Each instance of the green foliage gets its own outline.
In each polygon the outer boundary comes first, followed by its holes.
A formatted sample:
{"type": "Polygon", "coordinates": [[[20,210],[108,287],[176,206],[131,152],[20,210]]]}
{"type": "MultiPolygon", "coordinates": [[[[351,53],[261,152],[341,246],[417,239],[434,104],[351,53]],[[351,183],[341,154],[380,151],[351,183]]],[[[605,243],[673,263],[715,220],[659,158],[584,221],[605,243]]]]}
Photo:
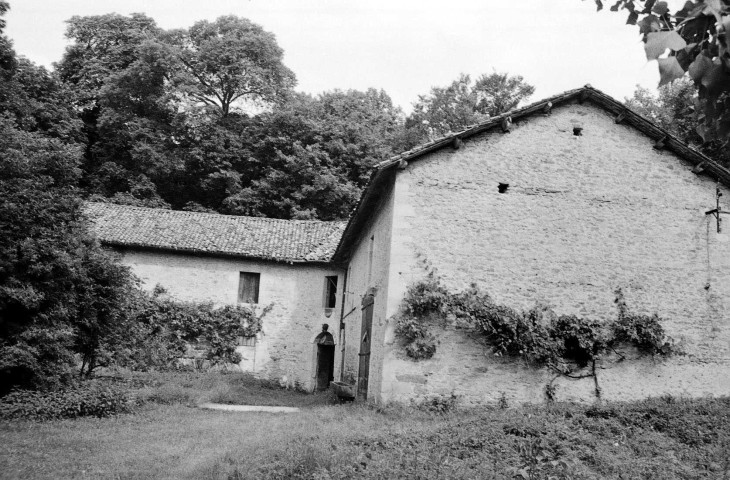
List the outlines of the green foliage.
{"type": "Polygon", "coordinates": [[[107,417],[115,414],[129,412],[133,406],[133,401],[124,388],[106,386],[100,383],[87,382],[53,391],[16,390],[0,398],[0,419],[21,419],[44,420],[90,416],[97,417],[107,417]]]}
{"type": "Polygon", "coordinates": [[[510,468],[509,472],[513,474],[516,478],[522,478],[526,480],[534,480],[546,478],[555,479],[568,479],[572,478],[572,471],[571,464],[565,459],[561,457],[561,452],[556,449],[542,438],[526,438],[516,442],[515,446],[520,458],[520,465],[510,468]]]}
{"type": "Polygon", "coordinates": [[[435,275],[431,274],[424,280],[409,286],[400,313],[396,319],[395,333],[405,340],[405,348],[408,356],[417,360],[432,358],[436,350],[436,338],[430,333],[426,324],[428,317],[443,314],[448,298],[448,293],[435,275]]]}
{"type": "Polygon", "coordinates": [[[15,387],[54,387],[68,381],[76,353],[82,356],[85,368],[94,369],[100,345],[126,328],[122,313],[126,292],[133,287],[131,273],[100,248],[88,233],[76,189],[82,148],[76,141],[77,130],[67,108],[53,108],[61,104],[58,83],[44,71],[22,61],[16,63],[11,86],[20,99],[33,100],[26,106],[0,93],[0,251],[0,395],[15,387]]]}
{"type": "MultiPolygon", "coordinates": [[[[643,353],[654,355],[669,355],[675,351],[671,338],[667,337],[657,315],[646,315],[629,312],[621,288],[616,289],[617,319],[609,322],[599,322],[572,315],[557,315],[549,309],[538,306],[523,312],[497,303],[474,283],[469,289],[455,294],[448,291],[432,271],[425,279],[409,287],[396,323],[396,333],[406,340],[406,353],[414,359],[429,359],[435,353],[435,337],[427,330],[426,320],[433,316],[444,318],[451,316],[472,326],[482,333],[497,355],[523,358],[529,363],[538,367],[547,367],[560,374],[577,378],[596,377],[596,361],[614,352],[622,344],[632,345],[643,353]],[[576,376],[576,372],[590,366],[592,372],[576,376]]],[[[549,395],[555,391],[545,391],[549,395]]]]}
{"type": "Polygon", "coordinates": [[[229,15],[220,17],[213,22],[199,21],[186,31],[172,31],[166,40],[172,45],[174,57],[182,64],[174,79],[182,93],[189,95],[193,102],[202,102],[224,117],[228,115],[234,103],[256,103],[266,105],[282,101],[296,82],[294,73],[282,64],[283,51],[278,45],[273,34],[264,31],[262,27],[244,18],[229,15]]]}
{"type": "Polygon", "coordinates": [[[291,92],[295,76],[282,62],[282,53],[273,36],[248,20],[231,16],[196,23],[190,29],[164,32],[150,18],[140,14],[112,15],[71,18],[66,36],[72,41],[57,71],[70,91],[74,106],[81,114],[88,139],[81,184],[86,194],[125,204],[155,207],[208,209],[228,214],[326,220],[346,218],[354,206],[374,164],[394,154],[403,144],[403,115],[384,91],[332,91],[314,97],[291,92]]]}
{"type": "Polygon", "coordinates": [[[671,353],[673,349],[671,339],[667,337],[661,325],[661,320],[657,314],[650,315],[644,315],[630,312],[626,304],[623,292],[620,287],[615,290],[616,301],[618,312],[618,317],[616,321],[613,325],[613,335],[617,342],[631,343],[641,350],[650,354],[660,354],[665,355],[671,353]]]}
{"type": "Polygon", "coordinates": [[[165,294],[164,290],[158,288],[151,294],[138,292],[134,301],[130,306],[131,328],[115,346],[111,355],[112,364],[142,371],[176,369],[180,366],[179,359],[184,357],[191,347],[204,350],[205,359],[213,365],[240,362],[240,355],[236,351],[238,337],[255,336],[261,331],[263,318],[269,312],[273,305],[267,306],[258,313],[248,306],[229,305],[215,309],[211,303],[181,302],[174,300],[165,294]]]}
{"type": "Polygon", "coordinates": [[[414,105],[414,111],[407,121],[407,128],[415,134],[410,140],[414,143],[421,143],[465,128],[513,109],[522,101],[528,99],[534,91],[534,87],[524,82],[522,76],[510,76],[505,73],[482,74],[473,85],[469,75],[462,74],[448,87],[433,87],[429,95],[420,95],[418,100],[414,105]]]}
{"type": "Polygon", "coordinates": [[[637,87],[632,97],[625,99],[626,105],[638,113],[653,121],[669,132],[677,136],[683,141],[699,149],[704,153],[726,167],[730,167],[730,149],[723,148],[723,142],[718,140],[704,141],[697,131],[698,122],[697,113],[699,99],[697,89],[691,79],[684,77],[658,88],[658,94],[654,94],[649,90],[640,86],[637,87]]]}
{"type": "Polygon", "coordinates": [[[325,92],[315,97],[301,94],[293,95],[286,104],[247,120],[238,121],[229,154],[234,153],[236,144],[244,151],[245,158],[229,162],[238,177],[219,188],[222,204],[206,203],[227,213],[303,219],[314,218],[329,220],[347,217],[359,198],[359,194],[369,178],[372,166],[396,153],[402,132],[402,113],[383,90],[369,89],[363,92],[353,90],[325,92]]]}
{"type": "Polygon", "coordinates": [[[424,280],[415,283],[409,286],[406,295],[403,307],[404,313],[410,316],[418,317],[422,317],[434,314],[444,313],[449,300],[449,293],[435,274],[431,273],[424,280]]]}
{"type": "Polygon", "coordinates": [[[457,408],[458,400],[458,396],[453,392],[449,394],[436,394],[427,396],[416,401],[413,402],[418,409],[437,414],[445,414],[453,411],[457,408]]]}
{"type": "MultiPolygon", "coordinates": [[[[645,50],[648,60],[657,60],[661,78],[659,87],[681,78],[687,73],[696,86],[700,101],[694,113],[697,124],[696,130],[705,142],[716,142],[726,146],[730,140],[730,51],[728,36],[730,29],[730,3],[726,0],[708,0],[686,1],[682,9],[672,13],[666,1],[646,0],[617,0],[609,10],[614,11],[625,9],[628,13],[627,24],[637,25],[645,43],[645,50]]],[[[595,0],[600,11],[603,7],[602,1],[595,0]]]]}

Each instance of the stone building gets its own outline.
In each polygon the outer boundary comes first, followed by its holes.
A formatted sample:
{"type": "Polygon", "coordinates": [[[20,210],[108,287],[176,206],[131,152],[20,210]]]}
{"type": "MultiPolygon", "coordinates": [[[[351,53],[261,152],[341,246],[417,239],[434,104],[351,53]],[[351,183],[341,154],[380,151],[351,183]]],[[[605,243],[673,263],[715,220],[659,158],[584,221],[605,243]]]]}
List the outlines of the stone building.
{"type": "MultiPolygon", "coordinates": [[[[281,236],[281,243],[268,243],[274,223],[289,232],[297,231],[305,223],[172,212],[163,215],[207,216],[224,225],[242,224],[242,237],[227,235],[232,226],[207,233],[184,223],[142,227],[150,236],[149,244],[115,241],[97,226],[102,242],[124,248],[124,260],[150,285],[160,282],[182,298],[234,302],[244,272],[261,273],[259,305],[271,300],[280,307],[274,319],[267,321],[257,351],[256,372],[316,387],[318,326],[328,321],[335,345],[334,377],[357,386],[359,397],[381,402],[400,401],[432,393],[457,394],[464,403],[494,402],[502,397],[515,401],[541,401],[551,373],[495,357],[473,332],[452,326],[439,329],[436,356],[418,363],[408,358],[394,332],[394,320],[408,285],[426,276],[425,264],[437,269],[447,287],[458,291],[475,281],[501,304],[527,309],[540,302],[557,312],[604,320],[615,317],[614,290],[620,287],[633,311],[662,316],[666,332],[675,339],[684,354],[658,358],[643,358],[605,366],[599,371],[603,399],[626,399],[665,394],[683,395],[730,394],[730,244],[727,233],[718,233],[720,221],[708,212],[716,206],[716,188],[729,199],[730,172],[599,91],[587,86],[536,103],[417,148],[377,165],[354,213],[346,224],[314,222],[322,236],[281,236]],[[329,318],[324,314],[325,278],[336,278],[337,298],[329,318]],[[280,254],[294,238],[303,239],[297,253],[280,254]],[[188,238],[204,238],[205,247],[193,249],[183,246],[188,238]],[[163,247],[152,240],[169,235],[170,241],[163,247]],[[242,255],[236,248],[239,240],[249,247],[242,255]],[[266,247],[252,251],[257,239],[266,247]]],[[[594,397],[593,381],[555,380],[557,399],[588,400],[594,397]]],[[[114,215],[103,216],[109,229],[135,233],[141,228],[133,220],[148,210],[128,207],[92,207],[118,209],[131,217],[122,229],[114,215]]]]}
{"type": "MultiPolygon", "coordinates": [[[[332,347],[315,341],[325,322],[337,327],[344,279],[341,269],[331,264],[330,260],[344,227],[344,222],[299,221],[235,216],[126,206],[102,203],[88,203],[86,210],[102,243],[118,251],[122,262],[130,267],[148,290],[160,284],[175,298],[188,301],[210,301],[217,305],[244,304],[259,309],[271,305],[271,310],[264,316],[262,332],[255,338],[242,338],[238,350],[244,357],[239,367],[266,377],[277,379],[285,384],[311,389],[317,388],[318,358],[326,369],[336,364],[328,355],[335,352],[332,347]]],[[[327,370],[325,379],[340,373],[327,370]]]]}

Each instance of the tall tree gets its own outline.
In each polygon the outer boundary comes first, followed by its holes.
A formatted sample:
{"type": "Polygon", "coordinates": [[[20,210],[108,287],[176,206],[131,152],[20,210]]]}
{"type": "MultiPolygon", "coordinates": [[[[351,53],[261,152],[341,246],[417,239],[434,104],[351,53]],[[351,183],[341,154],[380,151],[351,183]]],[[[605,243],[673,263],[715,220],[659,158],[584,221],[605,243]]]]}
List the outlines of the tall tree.
{"type": "Polygon", "coordinates": [[[522,76],[510,76],[505,73],[494,73],[487,75],[481,75],[474,84],[469,75],[462,74],[447,87],[433,87],[428,95],[420,95],[418,100],[414,105],[414,110],[407,120],[407,128],[416,134],[411,136],[411,142],[418,143],[442,136],[462,129],[515,108],[520,102],[529,98],[534,91],[534,87],[524,82],[522,76]]]}
{"type": "MultiPolygon", "coordinates": [[[[730,0],[708,0],[686,1],[682,9],[672,13],[666,1],[646,0],[618,0],[610,7],[611,11],[627,10],[628,14],[627,24],[638,26],[644,42],[644,47],[648,61],[657,60],[660,76],[660,87],[688,74],[697,87],[701,108],[696,109],[697,132],[705,142],[718,141],[726,148],[730,142],[730,0]]],[[[595,0],[599,11],[603,8],[602,0],[595,0]]]]}
{"type": "Polygon", "coordinates": [[[182,67],[177,79],[179,87],[195,101],[204,103],[225,118],[236,104],[254,103],[260,106],[280,102],[295,84],[295,75],[282,62],[283,50],[279,47],[273,34],[247,19],[234,16],[223,16],[212,22],[204,21],[196,22],[188,31],[178,30],[168,35],[168,40],[174,47],[174,53],[182,67]]]}
{"type": "Polygon", "coordinates": [[[0,94],[0,395],[15,387],[54,387],[68,377],[75,362],[74,354],[88,352],[95,341],[100,341],[112,331],[125,328],[122,313],[126,294],[133,285],[128,270],[112,261],[88,233],[77,188],[83,148],[79,125],[67,101],[68,93],[55,77],[24,59],[17,59],[11,49],[1,53],[10,60],[4,69],[0,94]]]}
{"type": "Polygon", "coordinates": [[[393,155],[402,143],[403,119],[401,110],[394,106],[389,96],[382,90],[370,89],[364,92],[351,90],[326,92],[314,97],[302,94],[294,95],[288,103],[256,117],[239,119],[239,134],[237,138],[228,138],[226,145],[247,150],[229,158],[228,163],[236,173],[222,171],[207,177],[207,186],[217,185],[216,192],[227,194],[219,208],[228,213],[271,216],[282,218],[316,218],[328,220],[346,218],[354,205],[373,165],[393,155]]]}
{"type": "Polygon", "coordinates": [[[89,139],[85,153],[83,187],[91,194],[114,198],[119,202],[153,206],[166,206],[156,190],[156,183],[170,178],[174,163],[165,155],[165,145],[172,135],[170,126],[176,113],[175,107],[170,101],[173,96],[168,87],[172,75],[167,49],[156,40],[162,32],[152,19],[142,14],[133,14],[129,17],[116,14],[98,16],[73,17],[69,20],[66,35],[72,41],[58,67],[62,80],[75,92],[73,103],[81,113],[89,139]]]}

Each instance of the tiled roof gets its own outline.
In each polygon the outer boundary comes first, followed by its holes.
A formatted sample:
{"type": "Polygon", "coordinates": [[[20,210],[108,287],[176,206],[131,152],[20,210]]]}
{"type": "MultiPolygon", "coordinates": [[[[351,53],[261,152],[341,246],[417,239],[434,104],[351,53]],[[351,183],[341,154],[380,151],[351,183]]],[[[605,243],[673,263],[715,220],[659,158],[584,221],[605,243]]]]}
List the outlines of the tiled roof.
{"type": "Polygon", "coordinates": [[[290,262],[326,262],[330,260],[336,248],[346,222],[330,222],[303,220],[287,220],[256,217],[249,217],[137,207],[104,203],[85,203],[85,211],[92,222],[94,231],[102,243],[109,245],[158,249],[205,254],[233,256],[290,262]]]}

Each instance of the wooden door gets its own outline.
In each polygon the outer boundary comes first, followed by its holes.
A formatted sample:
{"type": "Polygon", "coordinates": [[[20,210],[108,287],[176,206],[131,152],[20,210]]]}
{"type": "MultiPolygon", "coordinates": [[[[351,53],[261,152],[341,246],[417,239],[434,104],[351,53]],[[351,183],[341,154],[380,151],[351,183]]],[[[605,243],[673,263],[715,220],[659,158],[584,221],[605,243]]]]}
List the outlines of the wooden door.
{"type": "Polygon", "coordinates": [[[372,319],[373,315],[374,299],[374,295],[366,295],[362,302],[362,314],[359,361],[358,381],[357,390],[357,399],[363,401],[367,399],[369,372],[369,364],[371,348],[372,319]]]}

